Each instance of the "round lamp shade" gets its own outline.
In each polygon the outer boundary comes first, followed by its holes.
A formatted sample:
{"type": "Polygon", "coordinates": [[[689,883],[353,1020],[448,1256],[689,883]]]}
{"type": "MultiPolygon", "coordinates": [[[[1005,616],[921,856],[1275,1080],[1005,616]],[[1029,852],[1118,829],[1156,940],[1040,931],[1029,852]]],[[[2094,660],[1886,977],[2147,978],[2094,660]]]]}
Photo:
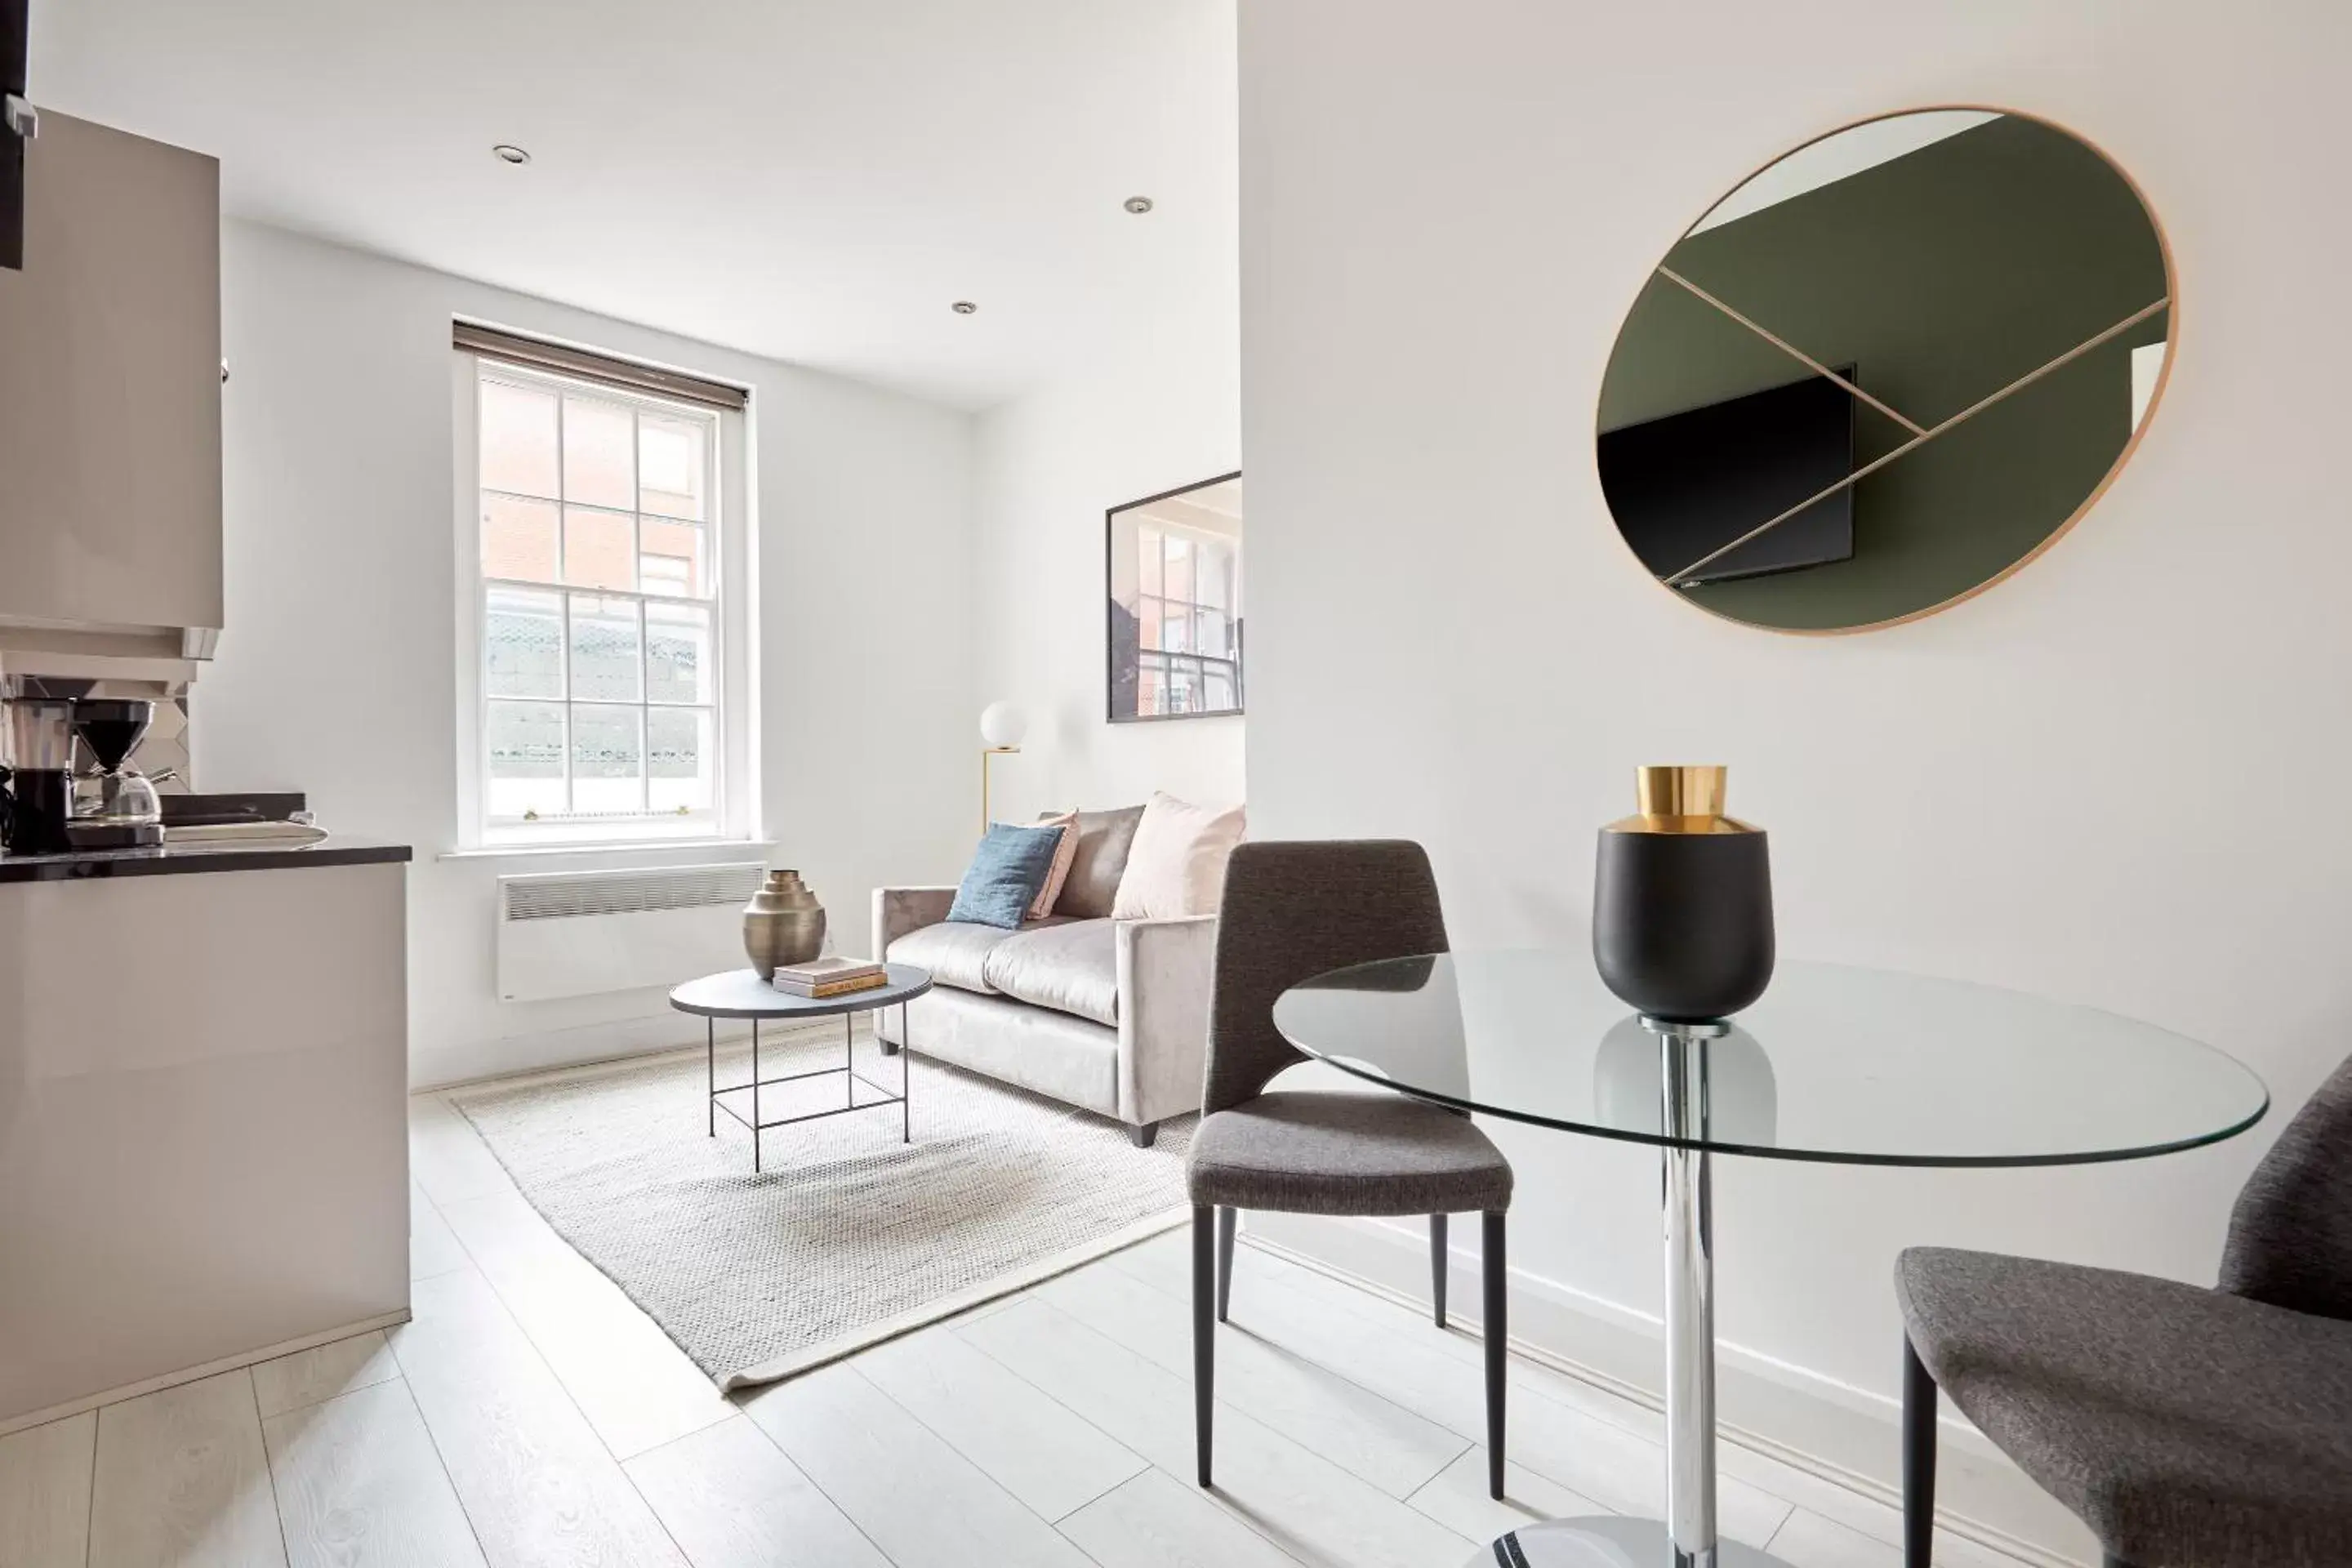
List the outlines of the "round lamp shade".
{"type": "Polygon", "coordinates": [[[980,727],[984,742],[992,747],[1013,747],[1018,745],[1025,733],[1026,717],[1021,709],[1010,702],[997,701],[985,708],[981,715],[980,727]]]}

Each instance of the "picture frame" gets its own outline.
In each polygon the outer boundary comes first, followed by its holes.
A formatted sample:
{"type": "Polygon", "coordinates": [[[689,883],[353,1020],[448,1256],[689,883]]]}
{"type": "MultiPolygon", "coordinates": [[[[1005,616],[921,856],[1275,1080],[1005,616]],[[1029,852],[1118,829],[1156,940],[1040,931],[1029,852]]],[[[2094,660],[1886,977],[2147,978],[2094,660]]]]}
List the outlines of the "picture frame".
{"type": "Polygon", "coordinates": [[[1105,512],[1106,719],[1111,724],[1242,716],[1245,699],[1242,472],[1235,470],[1114,506],[1105,512]]]}

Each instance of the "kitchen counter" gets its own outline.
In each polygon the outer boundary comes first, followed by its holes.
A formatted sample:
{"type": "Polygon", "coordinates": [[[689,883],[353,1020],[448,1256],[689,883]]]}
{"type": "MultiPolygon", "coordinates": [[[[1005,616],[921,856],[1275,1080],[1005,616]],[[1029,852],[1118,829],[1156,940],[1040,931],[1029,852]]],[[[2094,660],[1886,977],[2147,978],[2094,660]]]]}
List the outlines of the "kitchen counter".
{"type": "Polygon", "coordinates": [[[152,876],[406,862],[413,858],[412,847],[349,837],[333,837],[307,845],[204,844],[105,850],[83,850],[47,855],[19,856],[0,854],[0,884],[133,876],[152,876]]]}
{"type": "Polygon", "coordinates": [[[149,849],[1,859],[0,941],[0,1435],[147,1390],[400,1322],[408,1311],[406,847],[331,838],[295,848],[149,849]]]}

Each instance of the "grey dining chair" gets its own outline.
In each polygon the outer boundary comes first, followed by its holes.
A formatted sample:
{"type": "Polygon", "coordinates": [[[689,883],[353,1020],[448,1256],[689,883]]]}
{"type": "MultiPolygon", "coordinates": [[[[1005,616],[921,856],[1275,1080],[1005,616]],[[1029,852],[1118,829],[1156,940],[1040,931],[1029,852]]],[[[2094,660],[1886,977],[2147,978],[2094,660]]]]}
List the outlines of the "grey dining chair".
{"type": "Polygon", "coordinates": [[[2035,1481],[2082,1519],[2099,1538],[2108,1568],[2312,1568],[2352,1563],[2352,1060],[2345,1062],[2292,1121],[2236,1199],[2216,1289],[2113,1270],[1946,1248],[1909,1248],[1897,1260],[1897,1288],[1906,1324],[1904,1442],[1906,1568],[1929,1564],[1938,1387],[2035,1481]]]}
{"type": "Polygon", "coordinates": [[[1514,1184],[1508,1162],[1466,1116],[1402,1094],[1265,1089],[1276,1073],[1305,1059],[1273,1026],[1271,1009],[1283,990],[1315,974],[1348,965],[1448,950],[1434,878],[1420,846],[1403,841],[1244,842],[1232,852],[1216,939],[1202,1113],[1187,1154],[1187,1185],[1193,1208],[1192,1302],[1199,1485],[1211,1486],[1215,1323],[1225,1321],[1231,1295],[1235,1215],[1241,1208],[1348,1216],[1429,1215],[1434,1321],[1445,1326],[1446,1215],[1473,1211],[1483,1214],[1484,1348],[1490,1494],[1503,1497],[1506,1358],[1505,1216],[1514,1184]]]}

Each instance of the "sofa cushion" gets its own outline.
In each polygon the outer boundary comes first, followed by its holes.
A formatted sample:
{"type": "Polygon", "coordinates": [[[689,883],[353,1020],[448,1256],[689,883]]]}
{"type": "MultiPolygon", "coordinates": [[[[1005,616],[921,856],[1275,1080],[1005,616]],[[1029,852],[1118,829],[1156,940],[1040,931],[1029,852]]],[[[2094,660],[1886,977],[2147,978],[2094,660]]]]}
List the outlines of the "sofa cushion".
{"type": "Polygon", "coordinates": [[[1066,830],[1058,826],[1030,827],[999,823],[990,825],[961,881],[949,912],[949,921],[987,924],[1008,930],[1016,929],[1029,914],[1032,904],[1046,882],[1066,830]]]}
{"type": "Polygon", "coordinates": [[[1199,806],[1158,791],[1149,803],[1134,834],[1111,912],[1118,919],[1171,918],[1218,913],[1227,861],[1244,831],[1244,810],[1238,806],[1221,812],[1199,806]]]}
{"type": "Polygon", "coordinates": [[[1040,816],[1034,826],[1058,826],[1062,830],[1047,876],[1027,911],[1027,918],[1039,921],[1055,912],[1055,906],[1074,861],[1077,839],[1076,811],[1062,813],[1048,813],[1040,816]]]}
{"type": "Polygon", "coordinates": [[[988,988],[1021,1001],[1116,1027],[1118,1019],[1115,922],[1097,919],[1029,927],[992,945],[983,961],[983,975],[988,988]]]}
{"type": "Polygon", "coordinates": [[[1145,807],[1138,805],[1111,811],[1079,811],[1074,859],[1055,905],[1055,912],[1081,920],[1110,917],[1135,831],[1145,807]]]}
{"type": "Polygon", "coordinates": [[[984,964],[992,950],[1019,934],[1014,931],[979,923],[949,921],[922,926],[890,942],[885,956],[887,961],[915,965],[928,971],[938,984],[983,994],[992,991],[984,975],[984,964]]]}

